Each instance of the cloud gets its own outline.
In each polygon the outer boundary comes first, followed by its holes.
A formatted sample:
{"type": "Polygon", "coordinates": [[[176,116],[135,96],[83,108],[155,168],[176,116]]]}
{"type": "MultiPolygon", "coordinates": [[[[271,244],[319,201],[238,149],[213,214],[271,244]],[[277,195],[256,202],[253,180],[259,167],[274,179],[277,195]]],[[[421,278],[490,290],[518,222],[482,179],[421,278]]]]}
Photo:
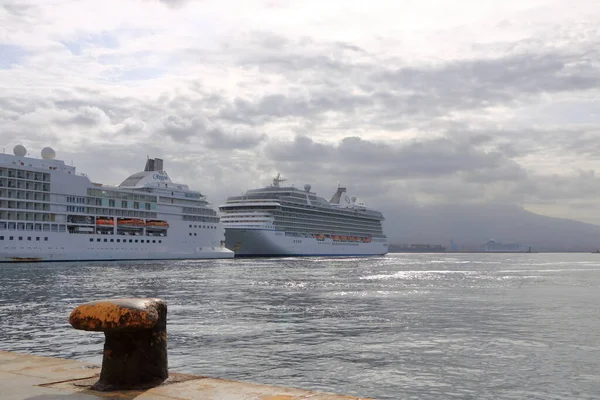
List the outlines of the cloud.
{"type": "Polygon", "coordinates": [[[206,127],[204,121],[200,118],[184,119],[173,115],[169,115],[162,120],[163,129],[162,132],[176,141],[185,141],[191,137],[194,136],[206,133],[206,127]]]}
{"type": "Polygon", "coordinates": [[[176,8],[181,6],[193,0],[158,0],[160,2],[170,7],[176,8]]]}
{"type": "Polygon", "coordinates": [[[328,196],[339,180],[347,183],[354,193],[376,206],[392,206],[399,201],[416,204],[439,204],[457,202],[499,202],[535,207],[554,216],[576,215],[584,221],[600,214],[600,207],[592,202],[598,178],[585,172],[597,169],[600,84],[600,35],[597,31],[600,13],[592,6],[541,1],[533,5],[513,0],[493,5],[469,0],[460,10],[432,0],[401,6],[373,0],[368,10],[343,1],[269,2],[132,0],[83,1],[56,7],[46,2],[0,2],[0,98],[0,138],[9,146],[17,138],[33,150],[50,144],[99,181],[118,182],[141,166],[147,154],[164,158],[172,176],[191,182],[199,174],[208,178],[202,189],[217,203],[231,193],[269,183],[272,175],[281,172],[300,184],[308,182],[328,196]],[[101,160],[112,165],[102,169],[101,160]]]}
{"type": "Polygon", "coordinates": [[[162,119],[162,129],[160,133],[167,135],[177,142],[188,142],[193,138],[198,139],[211,149],[221,149],[225,150],[240,149],[248,149],[256,146],[266,139],[266,135],[249,132],[239,132],[233,131],[227,132],[221,127],[209,121],[206,117],[196,116],[189,118],[183,118],[173,115],[169,115],[162,119]]]}
{"type": "Polygon", "coordinates": [[[312,45],[297,43],[282,50],[254,53],[243,58],[242,66],[256,65],[262,70],[283,75],[295,81],[305,81],[304,74],[309,75],[307,83],[314,84],[304,88],[304,92],[290,95],[269,94],[251,102],[240,100],[224,113],[224,117],[240,119],[240,115],[269,118],[285,115],[308,117],[317,117],[330,111],[352,113],[365,110],[374,113],[383,122],[400,117],[426,118],[447,116],[450,112],[484,109],[496,106],[512,106],[529,98],[546,94],[578,92],[600,89],[600,56],[592,46],[580,52],[556,51],[535,52],[524,54],[511,54],[496,58],[464,59],[446,62],[440,62],[433,66],[425,65],[410,66],[399,60],[389,59],[386,64],[358,62],[349,57],[334,57],[338,45],[334,43],[320,54],[311,55],[312,45]]]}
{"type": "Polygon", "coordinates": [[[17,46],[9,45],[0,43],[0,69],[8,69],[13,68],[20,63],[23,58],[27,55],[27,51],[17,46]]]}
{"type": "Polygon", "coordinates": [[[233,149],[248,149],[256,147],[267,139],[267,135],[263,134],[256,134],[249,132],[235,132],[227,133],[218,128],[213,128],[207,131],[207,144],[209,148],[216,149],[221,149],[225,151],[233,149]]]}
{"type": "Polygon", "coordinates": [[[418,68],[410,67],[400,68],[394,71],[382,73],[379,77],[384,85],[392,84],[395,89],[411,89],[439,95],[447,99],[452,95],[461,95],[468,99],[483,98],[502,101],[513,97],[517,94],[546,93],[584,90],[598,88],[600,81],[600,74],[594,66],[598,54],[588,53],[548,52],[511,55],[493,59],[465,60],[457,61],[430,68],[418,68]],[[586,60],[586,56],[593,56],[593,58],[586,60]]]}
{"type": "Polygon", "coordinates": [[[317,168],[331,174],[339,174],[345,176],[357,175],[369,179],[387,179],[440,178],[462,172],[468,172],[470,180],[484,179],[490,182],[497,180],[518,180],[523,172],[515,162],[503,156],[500,152],[480,150],[463,141],[446,138],[392,142],[381,142],[365,140],[358,137],[346,137],[336,144],[318,143],[307,137],[300,136],[291,141],[281,141],[269,144],[265,151],[274,161],[287,165],[296,170],[300,168],[317,168]]]}
{"type": "Polygon", "coordinates": [[[25,4],[21,2],[15,2],[3,1],[0,5],[3,11],[16,17],[24,16],[28,14],[28,11],[30,11],[35,7],[30,4],[25,4]]]}

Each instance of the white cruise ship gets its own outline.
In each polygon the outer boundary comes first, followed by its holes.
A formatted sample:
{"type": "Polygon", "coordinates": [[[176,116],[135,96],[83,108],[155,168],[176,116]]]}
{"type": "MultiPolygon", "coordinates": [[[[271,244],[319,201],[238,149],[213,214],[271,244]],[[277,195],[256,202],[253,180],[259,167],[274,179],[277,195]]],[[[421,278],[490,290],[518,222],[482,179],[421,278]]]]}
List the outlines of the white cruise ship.
{"type": "Polygon", "coordinates": [[[527,250],[523,246],[518,243],[503,243],[499,242],[494,239],[489,239],[485,244],[481,246],[483,251],[490,252],[524,252],[527,250]]]}
{"type": "Polygon", "coordinates": [[[129,260],[232,258],[235,254],[224,246],[224,232],[216,212],[199,192],[190,190],[187,185],[174,183],[163,169],[163,159],[148,159],[144,171],[132,175],[116,187],[92,183],[86,175],[76,173],[76,169],[55,158],[54,149],[47,147],[42,150],[41,159],[27,156],[26,148],[18,144],[14,149],[14,155],[0,153],[0,262],[37,261],[129,260]]]}
{"type": "Polygon", "coordinates": [[[278,175],[271,186],[260,189],[249,190],[242,196],[229,197],[225,203],[219,207],[222,215],[221,220],[225,229],[226,246],[234,251],[236,256],[353,256],[382,255],[388,252],[387,237],[383,234],[382,227],[383,216],[381,212],[369,209],[356,200],[355,196],[349,197],[345,188],[339,187],[329,202],[310,191],[310,185],[305,185],[304,191],[293,187],[284,187],[280,185],[284,180],[278,175]]]}

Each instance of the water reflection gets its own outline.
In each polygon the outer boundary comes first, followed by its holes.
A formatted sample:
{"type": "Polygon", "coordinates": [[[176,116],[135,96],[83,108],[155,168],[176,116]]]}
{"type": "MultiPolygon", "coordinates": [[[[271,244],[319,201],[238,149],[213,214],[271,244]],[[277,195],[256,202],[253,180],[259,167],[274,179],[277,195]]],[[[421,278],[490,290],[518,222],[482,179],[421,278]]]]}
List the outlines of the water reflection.
{"type": "Polygon", "coordinates": [[[545,399],[595,398],[600,391],[597,359],[600,352],[600,323],[597,317],[600,306],[600,263],[595,255],[487,255],[483,254],[451,255],[402,254],[368,259],[353,258],[269,259],[134,263],[95,263],[2,265],[0,280],[0,349],[100,362],[102,334],[72,330],[66,321],[70,310],[80,303],[107,297],[160,297],[168,301],[169,361],[171,370],[386,399],[410,398],[545,399]]]}

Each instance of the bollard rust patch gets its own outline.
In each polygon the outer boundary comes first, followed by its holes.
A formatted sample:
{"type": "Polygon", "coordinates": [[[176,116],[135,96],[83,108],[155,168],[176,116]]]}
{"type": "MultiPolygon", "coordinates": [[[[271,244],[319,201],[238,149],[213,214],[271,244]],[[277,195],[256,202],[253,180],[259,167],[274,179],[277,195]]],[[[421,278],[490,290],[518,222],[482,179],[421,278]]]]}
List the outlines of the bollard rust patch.
{"type": "Polygon", "coordinates": [[[132,330],[152,328],[158,322],[158,311],[156,305],[158,299],[109,299],[82,304],[74,309],[69,316],[69,323],[76,329],[91,331],[132,330]]]}

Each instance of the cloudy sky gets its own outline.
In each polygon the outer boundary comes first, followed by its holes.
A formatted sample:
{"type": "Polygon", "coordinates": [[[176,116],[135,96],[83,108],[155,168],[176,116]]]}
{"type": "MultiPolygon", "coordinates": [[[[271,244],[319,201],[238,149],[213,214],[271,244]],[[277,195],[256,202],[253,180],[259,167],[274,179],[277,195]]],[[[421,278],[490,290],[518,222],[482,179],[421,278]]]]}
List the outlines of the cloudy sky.
{"type": "Polygon", "coordinates": [[[267,184],[278,171],[299,187],[311,182],[314,191],[329,199],[339,181],[370,205],[388,210],[408,204],[492,203],[515,204],[535,212],[600,224],[600,179],[594,171],[600,164],[600,10],[597,1],[505,0],[398,0],[394,1],[302,0],[78,0],[0,0],[0,139],[7,152],[20,142],[36,157],[43,146],[52,145],[59,156],[100,183],[117,184],[144,166],[146,156],[162,157],[171,177],[205,193],[217,205],[227,196],[267,184]]]}

